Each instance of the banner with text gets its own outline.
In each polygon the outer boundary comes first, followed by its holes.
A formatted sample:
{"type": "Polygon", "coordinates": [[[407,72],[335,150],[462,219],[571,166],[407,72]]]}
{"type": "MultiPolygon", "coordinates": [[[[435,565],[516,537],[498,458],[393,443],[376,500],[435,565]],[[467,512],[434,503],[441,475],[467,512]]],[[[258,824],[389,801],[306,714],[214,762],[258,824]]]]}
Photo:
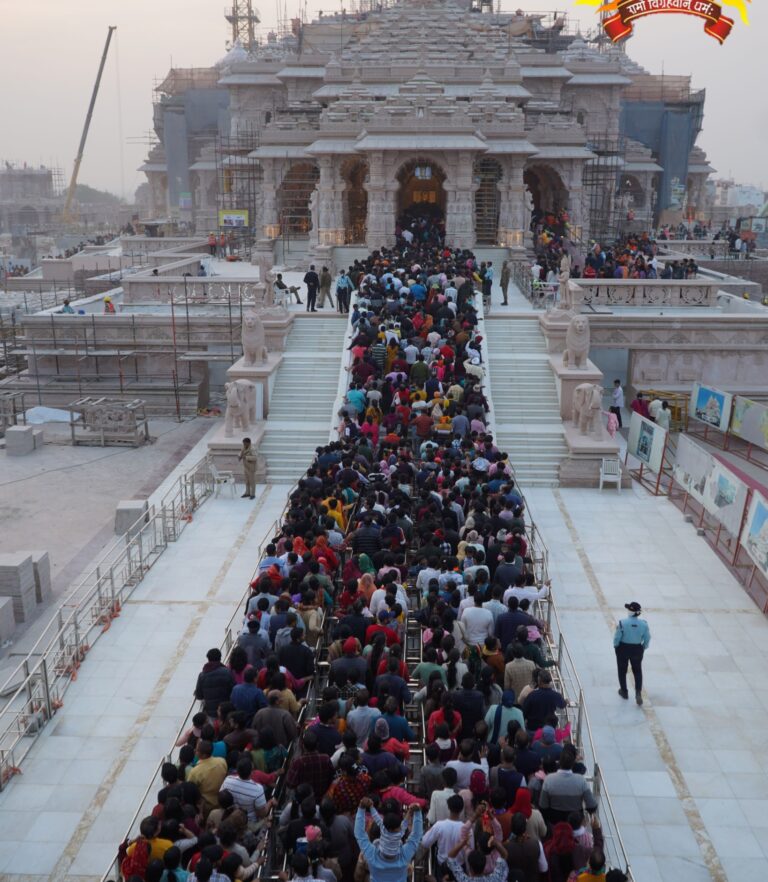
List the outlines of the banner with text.
{"type": "Polygon", "coordinates": [[[611,2],[602,7],[602,11],[614,11],[614,14],[603,23],[604,29],[612,41],[616,42],[630,35],[633,31],[632,22],[637,19],[651,14],[685,14],[705,19],[704,29],[706,34],[710,35],[722,44],[731,31],[734,21],[723,14],[721,6],[709,0],[619,0],[619,2],[611,2]]]}

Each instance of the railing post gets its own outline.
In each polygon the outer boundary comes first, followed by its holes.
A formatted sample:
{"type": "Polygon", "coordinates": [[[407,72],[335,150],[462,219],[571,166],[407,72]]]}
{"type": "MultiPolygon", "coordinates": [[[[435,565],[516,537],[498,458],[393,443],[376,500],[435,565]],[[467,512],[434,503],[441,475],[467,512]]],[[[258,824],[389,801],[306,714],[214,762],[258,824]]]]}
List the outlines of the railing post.
{"type": "Polygon", "coordinates": [[[59,609],[57,615],[57,621],[59,637],[59,648],[62,652],[65,647],[65,638],[63,632],[64,623],[63,619],[63,615],[61,609],[59,609]]]}
{"type": "Polygon", "coordinates": [[[583,690],[580,690],[578,697],[578,704],[576,726],[575,741],[576,745],[581,745],[581,734],[583,719],[583,713],[584,699],[583,690]]]}
{"type": "Polygon", "coordinates": [[[53,709],[51,695],[50,683],[48,675],[48,668],[47,659],[43,656],[41,664],[41,676],[43,687],[47,719],[50,720],[53,715],[53,709]]]}
{"type": "Polygon", "coordinates": [[[114,613],[116,603],[116,597],[114,575],[114,568],[110,566],[109,575],[110,590],[111,604],[111,608],[114,613]]]}
{"type": "Polygon", "coordinates": [[[137,540],[139,560],[139,567],[140,573],[144,573],[143,548],[143,537],[144,533],[142,528],[138,533],[136,537],[137,540]]]}
{"type": "Polygon", "coordinates": [[[23,669],[25,680],[25,687],[27,695],[27,703],[29,711],[32,712],[32,704],[33,694],[32,685],[30,677],[29,660],[28,658],[23,661],[23,669]]]}
{"type": "Polygon", "coordinates": [[[556,662],[558,669],[560,669],[562,660],[563,646],[563,635],[558,633],[557,657],[556,662]]]}

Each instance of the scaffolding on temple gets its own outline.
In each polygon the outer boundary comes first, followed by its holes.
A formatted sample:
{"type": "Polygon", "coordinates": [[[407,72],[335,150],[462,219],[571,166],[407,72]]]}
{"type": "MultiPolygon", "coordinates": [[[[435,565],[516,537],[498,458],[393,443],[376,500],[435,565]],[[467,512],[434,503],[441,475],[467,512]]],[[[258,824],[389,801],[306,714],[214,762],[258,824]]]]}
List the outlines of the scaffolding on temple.
{"type": "Polygon", "coordinates": [[[217,204],[220,212],[231,213],[231,217],[240,216],[244,221],[243,225],[230,227],[238,239],[238,250],[246,259],[250,259],[252,245],[258,234],[257,226],[259,214],[259,189],[262,178],[262,170],[257,160],[250,155],[258,148],[260,142],[258,132],[254,127],[239,129],[235,135],[217,137],[215,153],[217,176],[217,204]]]}
{"type": "Polygon", "coordinates": [[[584,196],[589,219],[589,236],[599,241],[611,242],[622,233],[626,218],[621,217],[618,190],[625,148],[623,135],[612,138],[592,138],[587,141],[586,148],[596,154],[596,158],[585,164],[583,182],[584,196]]]}

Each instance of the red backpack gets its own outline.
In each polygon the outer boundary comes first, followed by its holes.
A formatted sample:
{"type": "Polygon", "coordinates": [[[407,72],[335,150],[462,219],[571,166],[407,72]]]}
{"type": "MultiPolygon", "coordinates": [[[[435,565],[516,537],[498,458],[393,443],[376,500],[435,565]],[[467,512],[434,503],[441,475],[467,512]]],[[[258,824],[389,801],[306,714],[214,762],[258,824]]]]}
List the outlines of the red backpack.
{"type": "Polygon", "coordinates": [[[121,875],[126,880],[133,876],[137,876],[144,880],[150,858],[151,850],[151,845],[149,841],[143,837],[139,837],[134,842],[134,848],[132,853],[128,854],[129,843],[127,838],[121,845],[118,852],[118,858],[121,875]]]}

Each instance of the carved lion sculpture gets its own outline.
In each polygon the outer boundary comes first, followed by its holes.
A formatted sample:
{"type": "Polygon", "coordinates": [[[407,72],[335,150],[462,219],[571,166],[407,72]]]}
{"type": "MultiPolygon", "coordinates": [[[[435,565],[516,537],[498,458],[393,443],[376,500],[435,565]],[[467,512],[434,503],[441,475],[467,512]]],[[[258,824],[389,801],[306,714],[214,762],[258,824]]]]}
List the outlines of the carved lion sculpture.
{"type": "Polygon", "coordinates": [[[247,409],[243,401],[243,394],[239,388],[237,382],[229,382],[225,384],[226,407],[225,416],[225,437],[232,437],[236,428],[246,431],[248,428],[247,409]]]}
{"type": "Polygon", "coordinates": [[[254,311],[244,312],[241,334],[245,366],[251,366],[264,363],[267,358],[268,351],[265,342],[265,332],[262,320],[254,311]]]}
{"type": "Polygon", "coordinates": [[[583,383],[576,386],[573,393],[572,417],[574,426],[578,427],[580,435],[589,435],[599,441],[602,437],[602,389],[600,385],[589,383],[583,383]]]}
{"type": "Polygon", "coordinates": [[[566,334],[566,347],[563,354],[563,367],[573,369],[585,369],[590,346],[590,338],[589,323],[586,316],[576,315],[570,321],[566,334]]]}
{"type": "Polygon", "coordinates": [[[256,388],[255,384],[247,380],[240,379],[235,382],[246,422],[246,427],[256,424],[256,388]]]}

